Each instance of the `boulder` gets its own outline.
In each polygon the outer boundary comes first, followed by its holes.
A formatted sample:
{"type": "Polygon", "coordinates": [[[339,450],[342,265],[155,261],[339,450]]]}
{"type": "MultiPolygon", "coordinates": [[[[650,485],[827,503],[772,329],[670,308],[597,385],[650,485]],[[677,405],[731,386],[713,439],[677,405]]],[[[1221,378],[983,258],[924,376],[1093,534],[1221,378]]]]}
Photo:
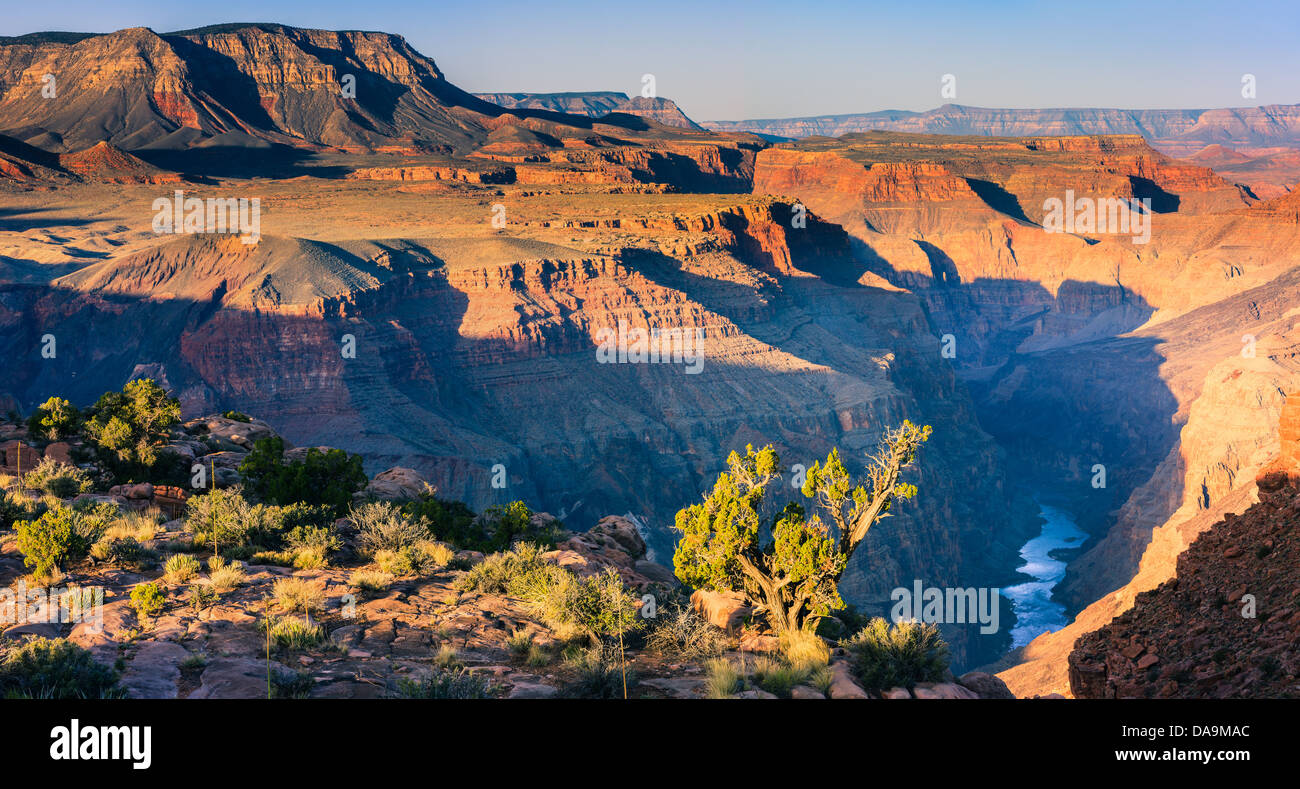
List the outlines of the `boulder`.
{"type": "Polygon", "coordinates": [[[980,697],[975,692],[957,683],[920,683],[913,690],[913,696],[917,699],[977,699],[980,697]]]}
{"type": "Polygon", "coordinates": [[[31,446],[19,440],[12,440],[0,445],[0,451],[3,451],[4,464],[10,473],[15,473],[20,469],[25,474],[35,468],[42,459],[42,454],[31,446]]]}
{"type": "Polygon", "coordinates": [[[743,597],[737,593],[723,593],[697,589],[691,596],[691,603],[694,610],[710,623],[729,632],[736,632],[743,623],[744,619],[752,613],[752,608],[745,604],[743,597]]]}
{"type": "Polygon", "coordinates": [[[988,699],[1012,699],[1016,698],[1003,680],[994,675],[977,671],[973,671],[964,674],[956,680],[959,684],[973,691],[979,698],[988,699]]]}
{"type": "Polygon", "coordinates": [[[825,699],[826,697],[821,691],[806,685],[798,685],[791,690],[791,699],[825,699]]]}
{"type": "Polygon", "coordinates": [[[429,485],[413,468],[395,467],[379,473],[371,480],[364,490],[364,494],[370,498],[389,501],[417,498],[429,485]]]}
{"type": "Polygon", "coordinates": [[[49,444],[44,451],[44,457],[49,458],[61,463],[68,465],[73,465],[73,461],[71,455],[71,445],[67,442],[59,441],[49,444]]]}
{"type": "Polygon", "coordinates": [[[906,688],[896,687],[881,692],[881,697],[885,699],[911,699],[912,697],[911,693],[906,688]]]}

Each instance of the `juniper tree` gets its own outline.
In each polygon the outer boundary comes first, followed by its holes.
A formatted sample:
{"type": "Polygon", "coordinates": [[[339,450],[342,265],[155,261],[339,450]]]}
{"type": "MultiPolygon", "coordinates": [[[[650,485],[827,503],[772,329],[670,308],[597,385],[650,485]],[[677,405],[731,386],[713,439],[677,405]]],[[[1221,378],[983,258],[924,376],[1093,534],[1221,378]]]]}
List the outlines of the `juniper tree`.
{"type": "Polygon", "coordinates": [[[679,511],[675,528],[682,533],[674,555],[675,575],[690,587],[722,592],[740,592],[783,639],[798,631],[813,631],[820,619],[844,606],[837,585],[852,555],[875,523],[888,516],[894,500],[914,497],[917,487],[900,481],[901,472],[914,461],[917,448],[929,438],[932,429],[907,422],[884,432],[878,451],[869,457],[864,476],[856,482],[846,469],[836,448],[807,471],[801,492],[813,510],[811,515],[802,503],[790,502],[770,519],[769,487],[779,478],[780,458],[770,445],[756,451],[749,445],[744,456],[732,452],[712,491],[702,502],[679,511]]]}

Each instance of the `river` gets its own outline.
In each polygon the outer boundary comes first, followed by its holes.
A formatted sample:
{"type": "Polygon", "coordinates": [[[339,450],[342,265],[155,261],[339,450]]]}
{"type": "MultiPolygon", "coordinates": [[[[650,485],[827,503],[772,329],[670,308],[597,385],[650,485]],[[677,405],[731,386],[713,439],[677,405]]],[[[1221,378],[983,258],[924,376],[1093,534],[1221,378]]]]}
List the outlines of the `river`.
{"type": "Polygon", "coordinates": [[[1017,570],[1035,580],[1002,589],[1001,593],[1010,600],[1017,622],[1012,631],[1012,648],[1023,646],[1042,633],[1059,630],[1069,623],[1065,608],[1051,599],[1052,589],[1063,578],[1067,564],[1049,555],[1054,550],[1079,547],[1088,535],[1077,527],[1072,515],[1065,510],[1039,502],[1040,514],[1045,521],[1040,534],[1026,542],[1019,553],[1024,563],[1017,570]]]}

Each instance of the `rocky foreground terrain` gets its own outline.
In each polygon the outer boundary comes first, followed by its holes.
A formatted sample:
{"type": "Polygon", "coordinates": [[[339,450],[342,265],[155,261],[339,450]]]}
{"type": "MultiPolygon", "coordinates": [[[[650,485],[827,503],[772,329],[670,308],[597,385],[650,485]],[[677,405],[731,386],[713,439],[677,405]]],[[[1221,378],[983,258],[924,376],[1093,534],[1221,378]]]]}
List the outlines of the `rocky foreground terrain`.
{"type": "MultiPolygon", "coordinates": [[[[210,558],[208,573],[177,579],[168,559],[208,553],[195,542],[192,495],[182,488],[131,482],[65,499],[23,485],[44,457],[68,467],[90,450],[83,440],[30,442],[25,426],[0,423],[5,502],[29,501],[46,507],[101,504],[129,517],[132,550],[91,559],[41,583],[28,574],[13,531],[0,532],[0,586],[8,592],[0,628],[0,648],[38,639],[65,639],[120,673],[120,691],[132,698],[381,698],[409,696],[422,680],[452,676],[477,696],[498,698],[623,697],[607,665],[595,672],[577,656],[590,655],[588,637],[551,624],[522,598],[467,589],[462,581],[486,556],[462,549],[436,568],[393,576],[357,553],[356,526],[346,517],[333,526],[345,539],[325,565],[296,570],[277,557],[260,554],[234,564],[237,581],[221,580],[210,558]],[[267,622],[297,621],[280,585],[293,578],[314,590],[314,603],[300,617],[321,634],[303,643],[282,643],[267,622]],[[47,585],[66,597],[68,589],[103,589],[100,617],[59,621],[41,590],[47,585]],[[160,586],[163,602],[147,615],[136,603],[136,591],[160,586]],[[366,572],[385,576],[383,582],[361,581],[366,572]],[[15,601],[26,587],[29,601],[15,601]]],[[[626,672],[630,698],[1011,698],[1004,684],[987,674],[975,673],[868,693],[855,680],[844,649],[835,649],[826,667],[783,684],[761,676],[777,653],[776,639],[747,623],[745,606],[726,596],[697,591],[688,601],[670,569],[645,559],[646,545],[635,523],[614,515],[577,534],[564,531],[551,515],[540,513],[530,516],[538,532],[560,529],[555,546],[540,558],[584,578],[612,569],[626,589],[655,603],[643,614],[648,626],[624,644],[617,680],[626,672]],[[739,666],[742,683],[721,691],[710,677],[710,660],[739,666]],[[654,637],[659,631],[674,633],[670,641],[654,637]]],[[[263,421],[212,416],[190,420],[174,429],[163,453],[216,470],[220,485],[242,483],[238,465],[257,441],[275,435],[263,421]]],[[[413,470],[394,467],[373,477],[355,501],[410,501],[420,496],[426,485],[413,470]]],[[[104,470],[94,461],[77,465],[98,476],[104,470]]],[[[301,460],[306,448],[286,451],[285,461],[301,460]]]]}
{"type": "Polygon", "coordinates": [[[1108,624],[1078,639],[1069,658],[1070,687],[1075,698],[1300,698],[1300,472],[1300,395],[1289,398],[1282,417],[1283,455],[1259,475],[1260,501],[1238,515],[1230,514],[1201,534],[1178,558],[1175,577],[1137,596],[1132,607],[1108,624]]]}

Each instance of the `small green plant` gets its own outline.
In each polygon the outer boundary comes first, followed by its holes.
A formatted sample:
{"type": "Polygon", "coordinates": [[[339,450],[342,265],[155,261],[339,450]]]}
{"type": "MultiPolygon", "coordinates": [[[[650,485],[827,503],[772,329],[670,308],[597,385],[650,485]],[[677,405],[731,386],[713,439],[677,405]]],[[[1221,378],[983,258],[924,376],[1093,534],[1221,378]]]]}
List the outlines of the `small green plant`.
{"type": "Polygon", "coordinates": [[[353,510],[349,516],[357,529],[357,548],[365,556],[373,556],[382,551],[399,552],[406,548],[428,540],[430,536],[426,522],[421,519],[414,520],[407,518],[394,503],[381,501],[367,503],[353,510]]]}
{"type": "Polygon", "coordinates": [[[272,675],[270,697],[274,699],[298,699],[307,698],[315,686],[315,682],[310,672],[275,671],[272,675]]]}
{"type": "Polygon", "coordinates": [[[494,694],[492,688],[486,680],[462,667],[448,670],[444,669],[437,670],[429,677],[419,680],[404,679],[399,682],[394,693],[395,697],[411,699],[483,699],[492,698],[494,694]]]}
{"type": "Polygon", "coordinates": [[[322,584],[294,577],[277,580],[273,587],[273,595],[280,609],[287,612],[300,612],[308,614],[322,610],[324,605],[324,590],[322,584]]]}
{"type": "Polygon", "coordinates": [[[395,580],[393,575],[384,572],[360,569],[353,572],[348,583],[353,587],[364,592],[377,593],[384,591],[395,580]]]}
{"type": "Polygon", "coordinates": [[[522,658],[528,655],[532,647],[532,636],[524,630],[517,631],[508,638],[506,644],[509,650],[515,658],[522,658]]]}
{"type": "Polygon", "coordinates": [[[807,681],[811,673],[811,669],[801,666],[795,666],[785,661],[765,656],[756,660],[752,672],[753,681],[764,690],[781,698],[790,698],[793,688],[807,681]]]}
{"type": "Polygon", "coordinates": [[[851,670],[866,690],[879,691],[895,687],[913,688],[917,683],[942,681],[948,666],[948,647],[942,639],[937,625],[903,621],[892,626],[884,618],[875,618],[861,632],[842,643],[849,653],[851,670]]]}
{"type": "Polygon", "coordinates": [[[223,417],[231,420],[246,423],[250,423],[252,419],[248,415],[238,411],[232,410],[228,410],[223,413],[223,417]]]}
{"type": "Polygon", "coordinates": [[[208,560],[209,578],[212,589],[219,594],[226,594],[243,585],[246,579],[246,575],[241,565],[237,562],[228,562],[219,556],[213,556],[208,560]]]}
{"type": "Polygon", "coordinates": [[[141,620],[147,620],[155,617],[164,609],[166,602],[166,595],[160,586],[153,582],[139,584],[134,587],[130,595],[130,607],[134,609],[141,620]]]}
{"type": "Polygon", "coordinates": [[[324,627],[293,617],[266,617],[262,623],[262,627],[269,630],[270,640],[281,649],[298,650],[308,649],[322,642],[326,637],[324,627]]]}
{"type": "Polygon", "coordinates": [[[568,659],[569,667],[576,672],[576,678],[561,688],[561,695],[572,698],[601,699],[627,698],[627,690],[637,684],[636,674],[626,671],[623,659],[616,645],[600,645],[580,650],[568,659]]]}
{"type": "Polygon", "coordinates": [[[39,489],[50,495],[65,499],[87,492],[93,487],[89,474],[79,468],[45,457],[33,469],[24,475],[24,482],[27,487],[39,489]]]}
{"type": "Polygon", "coordinates": [[[36,638],[20,646],[0,647],[0,698],[86,699],[121,698],[126,694],[118,684],[119,675],[116,671],[95,661],[90,652],[63,639],[36,638]]]}
{"type": "Polygon", "coordinates": [[[443,644],[434,655],[433,660],[434,665],[440,668],[447,669],[453,669],[464,666],[456,649],[448,644],[443,644]]]}
{"type": "Polygon", "coordinates": [[[184,554],[175,554],[167,559],[164,565],[164,578],[170,584],[184,584],[189,582],[197,576],[200,570],[200,564],[198,560],[191,556],[184,554]]]}
{"type": "Polygon", "coordinates": [[[706,690],[709,698],[719,699],[732,697],[743,688],[744,680],[744,675],[731,661],[723,658],[715,658],[707,661],[705,665],[706,675],[706,690]]]}
{"type": "Polygon", "coordinates": [[[178,668],[182,671],[197,671],[206,667],[208,660],[206,653],[192,653],[178,664],[178,668]]]}
{"type": "Polygon", "coordinates": [[[219,595],[211,586],[207,586],[197,583],[193,583],[190,587],[189,606],[196,615],[217,602],[219,595]]]}
{"type": "Polygon", "coordinates": [[[526,663],[529,667],[538,668],[545,666],[550,665],[554,659],[553,653],[537,644],[531,644],[527,653],[526,663]]]}

